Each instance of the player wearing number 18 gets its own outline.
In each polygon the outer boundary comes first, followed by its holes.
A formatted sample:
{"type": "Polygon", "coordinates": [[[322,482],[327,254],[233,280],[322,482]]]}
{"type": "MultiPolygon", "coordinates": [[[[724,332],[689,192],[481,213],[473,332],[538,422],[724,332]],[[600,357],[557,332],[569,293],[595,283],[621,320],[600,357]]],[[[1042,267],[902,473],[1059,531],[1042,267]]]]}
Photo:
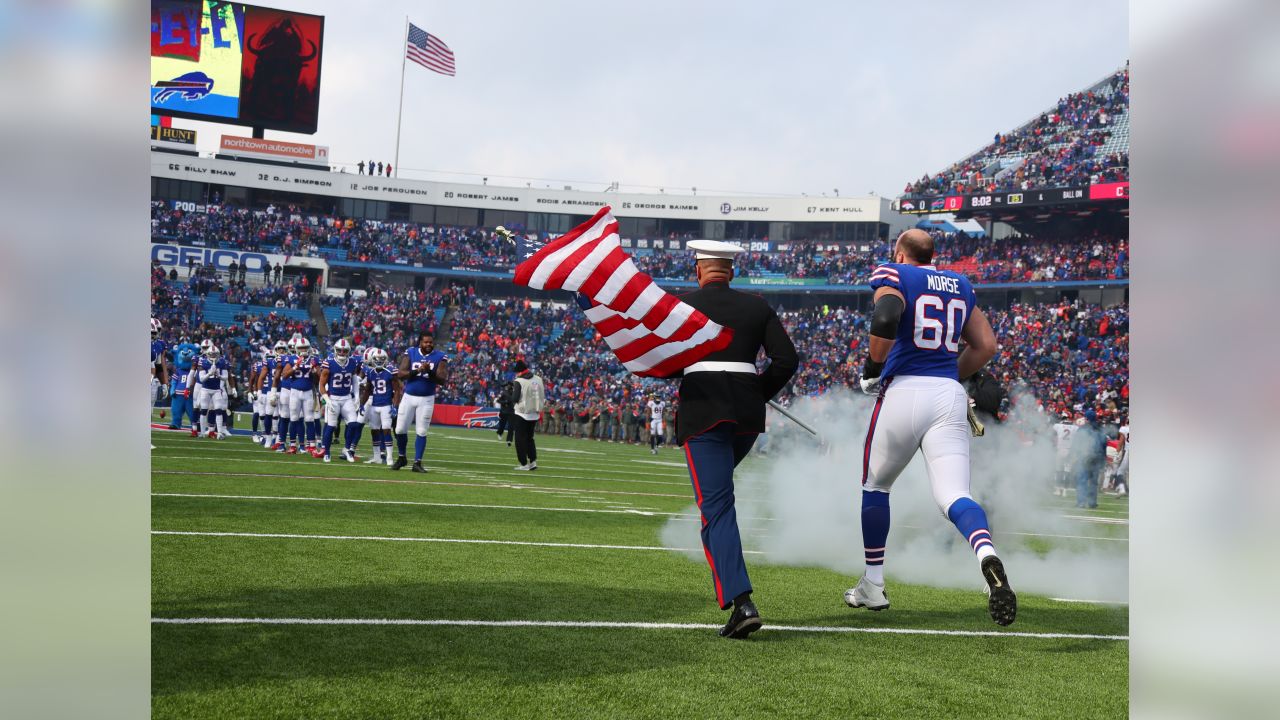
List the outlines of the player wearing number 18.
{"type": "Polygon", "coordinates": [[[933,267],[933,239],[923,230],[913,229],[902,233],[895,242],[893,262],[878,266],[869,281],[875,292],[868,357],[860,383],[865,393],[878,395],[864,443],[862,475],[862,523],[866,572],[857,585],[844,594],[847,605],[877,610],[889,608],[883,573],[890,520],[889,494],[895,480],[919,449],[923,454],[935,502],[972,547],[989,591],[989,611],[996,624],[1010,625],[1016,617],[1016,599],[994,547],[985,511],[970,495],[968,396],[959,381],[974,374],[994,356],[997,342],[989,322],[977,305],[972,284],[961,275],[933,267]]]}

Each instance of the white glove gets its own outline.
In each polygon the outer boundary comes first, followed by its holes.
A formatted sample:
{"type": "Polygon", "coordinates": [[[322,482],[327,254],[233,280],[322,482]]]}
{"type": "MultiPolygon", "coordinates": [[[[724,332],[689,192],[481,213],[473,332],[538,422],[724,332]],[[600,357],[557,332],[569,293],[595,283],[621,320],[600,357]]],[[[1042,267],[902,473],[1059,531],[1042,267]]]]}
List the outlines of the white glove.
{"type": "Polygon", "coordinates": [[[232,387],[229,392],[230,397],[233,398],[237,398],[238,396],[238,389],[234,387],[232,387]]]}
{"type": "Polygon", "coordinates": [[[868,395],[878,395],[882,386],[881,375],[873,378],[862,378],[858,381],[863,392],[868,395]]]}
{"type": "Polygon", "coordinates": [[[278,406],[278,395],[277,391],[273,389],[267,393],[267,404],[269,408],[274,409],[278,406]]]}

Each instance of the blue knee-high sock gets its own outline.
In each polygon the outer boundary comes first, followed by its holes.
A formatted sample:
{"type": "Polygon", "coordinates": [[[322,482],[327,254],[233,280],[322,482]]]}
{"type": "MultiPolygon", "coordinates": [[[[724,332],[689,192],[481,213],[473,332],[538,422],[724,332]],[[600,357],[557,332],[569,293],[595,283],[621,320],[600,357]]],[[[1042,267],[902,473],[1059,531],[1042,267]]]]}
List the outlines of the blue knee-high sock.
{"type": "Polygon", "coordinates": [[[318,434],[315,421],[304,421],[304,426],[306,437],[307,444],[314,444],[318,434]]]}
{"type": "Polygon", "coordinates": [[[406,454],[408,437],[407,433],[396,433],[395,437],[398,453],[401,457],[406,454]]]}
{"type": "Polygon", "coordinates": [[[420,461],[425,451],[427,440],[426,435],[416,435],[415,444],[415,461],[420,461]]]}
{"type": "Polygon", "coordinates": [[[865,561],[869,575],[873,581],[883,584],[883,568],[888,534],[890,527],[890,511],[889,494],[884,492],[864,491],[862,495],[862,504],[861,517],[864,545],[865,561]]]}
{"type": "Polygon", "coordinates": [[[324,453],[329,456],[335,428],[327,424],[323,425],[323,436],[322,438],[324,453]]]}
{"type": "Polygon", "coordinates": [[[294,445],[300,445],[303,437],[303,425],[305,421],[300,419],[290,421],[290,439],[294,445]]]}
{"type": "Polygon", "coordinates": [[[947,515],[980,559],[995,554],[986,514],[982,507],[972,499],[967,497],[963,497],[953,502],[948,509],[947,515]]]}
{"type": "Polygon", "coordinates": [[[356,422],[348,423],[346,443],[346,447],[354,451],[358,446],[361,438],[363,427],[363,423],[356,422]]]}
{"type": "Polygon", "coordinates": [[[260,421],[260,415],[255,411],[252,415],[252,431],[255,435],[259,433],[260,421]]]}
{"type": "Polygon", "coordinates": [[[271,435],[273,428],[273,416],[268,414],[268,415],[263,416],[263,430],[266,435],[271,435]]]}

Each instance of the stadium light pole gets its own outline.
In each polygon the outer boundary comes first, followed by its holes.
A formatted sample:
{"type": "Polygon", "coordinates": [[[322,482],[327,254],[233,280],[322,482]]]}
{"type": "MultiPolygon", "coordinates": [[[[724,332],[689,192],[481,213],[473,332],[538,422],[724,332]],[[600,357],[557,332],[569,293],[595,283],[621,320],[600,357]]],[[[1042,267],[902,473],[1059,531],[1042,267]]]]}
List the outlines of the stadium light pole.
{"type": "Polygon", "coordinates": [[[406,14],[403,42],[399,45],[402,58],[402,74],[400,88],[399,104],[397,118],[397,128],[395,157],[393,173],[398,178],[399,172],[401,165],[399,159],[400,139],[402,119],[404,80],[407,62],[407,41],[409,30],[409,18],[406,14]]]}

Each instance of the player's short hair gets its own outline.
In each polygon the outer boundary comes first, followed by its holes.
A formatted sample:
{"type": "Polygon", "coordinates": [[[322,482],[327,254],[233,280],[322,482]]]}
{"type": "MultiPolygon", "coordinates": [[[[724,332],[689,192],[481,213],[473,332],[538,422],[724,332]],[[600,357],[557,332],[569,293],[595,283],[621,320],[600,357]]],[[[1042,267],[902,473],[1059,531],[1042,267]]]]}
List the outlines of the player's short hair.
{"type": "Polygon", "coordinates": [[[922,264],[931,264],[935,250],[933,238],[926,231],[915,228],[903,232],[897,239],[897,247],[906,254],[911,261],[922,264]]]}
{"type": "Polygon", "coordinates": [[[430,338],[434,341],[434,334],[431,332],[421,332],[417,339],[418,343],[422,343],[421,342],[423,338],[430,338]]]}

